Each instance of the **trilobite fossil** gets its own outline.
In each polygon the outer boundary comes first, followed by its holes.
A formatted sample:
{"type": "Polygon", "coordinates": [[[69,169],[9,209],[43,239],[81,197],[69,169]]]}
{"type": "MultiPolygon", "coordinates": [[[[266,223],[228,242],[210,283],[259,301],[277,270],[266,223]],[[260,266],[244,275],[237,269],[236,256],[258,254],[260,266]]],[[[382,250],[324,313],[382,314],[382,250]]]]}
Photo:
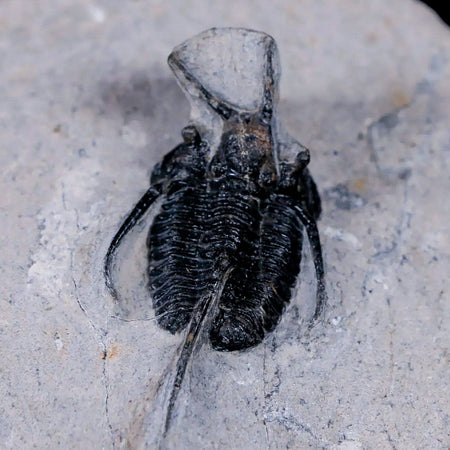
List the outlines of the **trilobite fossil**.
{"type": "Polygon", "coordinates": [[[320,242],[316,222],[321,212],[320,198],[315,184],[307,168],[310,156],[307,149],[281,131],[275,111],[279,74],[278,54],[274,39],[267,34],[245,29],[222,28],[209,30],[190,39],[174,49],[167,60],[191,103],[193,111],[190,124],[182,130],[183,142],[166,155],[153,169],[150,187],[125,220],[111,243],[105,259],[106,284],[114,295],[115,291],[111,269],[117,249],[124,237],[159,197],[163,198],[160,212],[155,216],[147,238],[149,290],[158,324],[173,334],[187,328],[186,336],[177,367],[169,409],[169,415],[186,369],[187,362],[201,330],[206,328],[212,348],[222,351],[242,350],[260,343],[266,334],[274,329],[291,297],[291,293],[299,273],[304,233],[308,237],[317,279],[315,318],[319,317],[326,301],[324,274],[320,242]],[[296,157],[289,158],[295,149],[296,157]]]}

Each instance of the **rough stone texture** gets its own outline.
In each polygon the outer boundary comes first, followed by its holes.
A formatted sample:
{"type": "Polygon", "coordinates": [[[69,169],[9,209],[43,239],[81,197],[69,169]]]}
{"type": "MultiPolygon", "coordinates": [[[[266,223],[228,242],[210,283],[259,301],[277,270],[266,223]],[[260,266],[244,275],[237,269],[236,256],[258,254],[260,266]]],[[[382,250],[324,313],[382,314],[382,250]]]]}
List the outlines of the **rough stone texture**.
{"type": "MultiPolygon", "coordinates": [[[[102,259],[111,238],[126,213],[147,186],[152,165],[179,141],[179,132],[189,116],[189,106],[164,61],[174,46],[210,26],[244,26],[265,31],[276,38],[281,54],[281,120],[292,134],[312,150],[312,170],[324,199],[324,213],[320,225],[327,268],[330,300],[325,323],[305,334],[301,327],[302,288],[277,329],[263,344],[248,352],[224,354],[203,346],[192,366],[178,401],[178,414],[166,444],[169,448],[447,448],[450,444],[449,335],[450,177],[450,37],[448,29],[423,5],[406,0],[240,2],[140,1],[25,0],[0,2],[0,208],[1,212],[0,299],[0,448],[137,448],[155,446],[162,415],[157,385],[173,362],[181,336],[167,335],[151,320],[124,321],[114,315],[113,303],[102,282],[102,259]]],[[[312,271],[305,267],[305,285],[312,271]]]]}

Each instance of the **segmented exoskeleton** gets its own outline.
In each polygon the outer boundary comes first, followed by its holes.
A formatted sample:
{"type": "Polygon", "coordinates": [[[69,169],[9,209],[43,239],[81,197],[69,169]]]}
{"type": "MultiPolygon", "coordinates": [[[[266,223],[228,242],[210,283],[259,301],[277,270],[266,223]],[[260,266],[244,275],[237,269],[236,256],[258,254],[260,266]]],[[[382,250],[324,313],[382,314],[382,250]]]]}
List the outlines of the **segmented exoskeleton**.
{"type": "Polygon", "coordinates": [[[115,293],[111,275],[111,266],[115,252],[122,239],[159,196],[164,197],[160,211],[153,221],[147,238],[149,287],[157,320],[162,328],[174,333],[189,327],[177,367],[166,425],[167,430],[173,405],[182,381],[188,360],[202,327],[207,327],[212,347],[217,350],[239,350],[256,345],[276,326],[291,296],[300,268],[304,229],[308,235],[317,277],[317,300],[314,318],[319,317],[325,302],[324,272],[318,231],[316,225],[321,209],[317,188],[308,170],[309,152],[302,145],[296,159],[288,162],[280,155],[273,111],[277,79],[275,42],[270,36],[248,30],[212,29],[195,38],[213,37],[219,33],[248,33],[264,51],[262,99],[258,107],[253,110],[238,107],[207,89],[185,64],[177,47],[169,58],[169,63],[190,94],[204,102],[223,121],[220,140],[214,149],[196,124],[183,128],[183,142],[168,154],[156,165],[151,177],[151,186],[129,215],[112,241],[105,260],[105,274],[108,287],[115,293]]]}

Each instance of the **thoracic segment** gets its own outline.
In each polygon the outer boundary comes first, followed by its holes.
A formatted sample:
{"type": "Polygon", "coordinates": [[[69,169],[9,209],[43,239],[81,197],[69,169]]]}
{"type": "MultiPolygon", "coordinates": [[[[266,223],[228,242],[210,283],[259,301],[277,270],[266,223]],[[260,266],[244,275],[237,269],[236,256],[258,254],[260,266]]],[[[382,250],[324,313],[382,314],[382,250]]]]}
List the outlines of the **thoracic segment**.
{"type": "Polygon", "coordinates": [[[156,315],[159,325],[173,333],[185,328],[190,319],[192,311],[208,281],[208,275],[205,276],[205,267],[209,263],[200,258],[198,253],[199,241],[204,232],[206,210],[208,206],[204,186],[195,187],[187,185],[170,194],[163,203],[161,213],[157,215],[150,230],[148,239],[149,255],[149,283],[156,315]]]}
{"type": "Polygon", "coordinates": [[[262,301],[264,312],[264,327],[266,331],[271,331],[278,323],[285,306],[290,301],[291,291],[296,281],[300,268],[303,234],[301,225],[293,207],[294,200],[284,195],[273,194],[265,203],[261,232],[259,279],[258,291],[262,301]]]}
{"type": "Polygon", "coordinates": [[[237,192],[229,191],[221,191],[216,193],[219,201],[213,211],[212,227],[210,232],[213,236],[211,249],[215,252],[214,259],[222,262],[223,268],[231,267],[230,275],[223,289],[221,297],[218,303],[218,310],[211,327],[210,334],[211,343],[214,348],[222,350],[233,350],[254,345],[262,339],[264,333],[261,327],[261,312],[258,306],[258,299],[254,296],[252,285],[256,280],[258,269],[258,259],[260,243],[260,226],[261,222],[260,205],[260,199],[243,189],[237,192]]]}
{"type": "MultiPolygon", "coordinates": [[[[302,227],[294,207],[297,201],[294,192],[286,192],[286,186],[272,186],[271,195],[243,173],[230,176],[225,163],[209,178],[191,173],[184,179],[175,179],[166,189],[167,194],[160,213],[155,218],[148,237],[150,288],[158,324],[173,333],[184,329],[192,316],[192,311],[203,295],[212,294],[215,284],[228,270],[229,274],[219,298],[209,333],[212,346],[218,350],[238,350],[256,345],[276,326],[291,295],[300,267],[302,244],[302,227]]],[[[186,157],[190,153],[184,148],[179,148],[174,154],[174,159],[178,165],[180,156],[186,157]]],[[[163,168],[174,173],[169,160],[163,168]]],[[[202,173],[201,164],[197,162],[196,171],[202,173]]]]}
{"type": "MultiPolygon", "coordinates": [[[[291,291],[300,269],[302,241],[302,228],[292,206],[292,200],[285,196],[276,194],[262,200],[256,211],[259,217],[258,223],[249,221],[247,226],[241,225],[239,230],[240,242],[236,243],[233,270],[224,288],[218,306],[219,311],[215,317],[210,332],[211,344],[218,350],[237,350],[255,345],[263,339],[266,332],[271,331],[277,324],[286,305],[290,301],[291,291]],[[251,244],[247,245],[246,236],[251,244]]],[[[231,239],[229,234],[224,240],[231,239]]],[[[249,198],[248,205],[252,204],[249,198]]]]}

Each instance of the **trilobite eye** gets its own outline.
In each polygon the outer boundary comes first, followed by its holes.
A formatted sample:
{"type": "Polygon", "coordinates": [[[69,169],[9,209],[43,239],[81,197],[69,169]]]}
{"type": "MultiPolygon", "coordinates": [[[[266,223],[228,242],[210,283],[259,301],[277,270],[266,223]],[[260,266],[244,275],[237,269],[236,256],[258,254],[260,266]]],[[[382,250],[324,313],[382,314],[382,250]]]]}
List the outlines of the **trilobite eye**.
{"type": "Polygon", "coordinates": [[[199,143],[201,139],[200,140],[200,135],[196,127],[192,125],[187,125],[189,126],[184,127],[181,133],[184,141],[187,145],[194,145],[199,143]]]}
{"type": "Polygon", "coordinates": [[[296,166],[300,169],[302,169],[308,165],[310,161],[310,153],[308,149],[303,149],[305,150],[299,153],[298,154],[296,158],[296,166]]]}

